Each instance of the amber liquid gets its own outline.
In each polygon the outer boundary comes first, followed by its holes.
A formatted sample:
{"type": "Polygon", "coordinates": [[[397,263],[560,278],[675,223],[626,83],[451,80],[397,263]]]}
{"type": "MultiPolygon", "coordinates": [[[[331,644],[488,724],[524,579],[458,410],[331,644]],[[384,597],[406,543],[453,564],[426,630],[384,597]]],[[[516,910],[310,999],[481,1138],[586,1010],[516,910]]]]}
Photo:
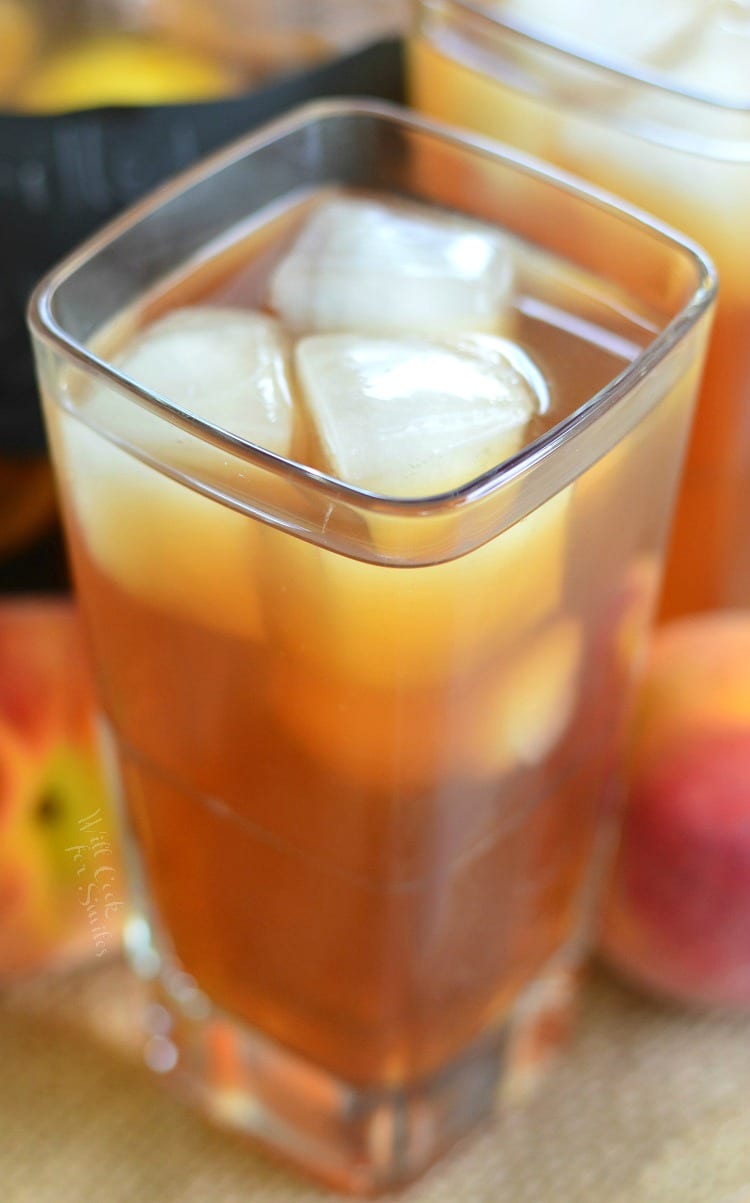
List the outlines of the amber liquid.
{"type": "MultiPolygon", "coordinates": [[[[403,569],[355,561],[224,507],[148,470],[176,515],[190,496],[194,517],[161,532],[156,510],[134,489],[106,546],[114,558],[104,565],[90,534],[94,508],[65,432],[73,417],[55,418],[75,574],[95,653],[101,698],[114,738],[151,919],[161,955],[187,972],[217,1007],[339,1078],[360,1085],[412,1083],[438,1070],[504,1022],[519,993],[581,936],[594,852],[607,808],[630,682],[652,608],[668,511],[663,462],[677,469],[687,395],[679,390],[563,494],[484,546],[449,563],[403,569]],[[239,553],[224,560],[218,537],[201,537],[202,519],[233,525],[239,553]],[[150,570],[135,582],[125,561],[133,526],[138,554],[153,540],[150,570]],[[174,582],[190,570],[183,592],[174,582]]],[[[614,377],[653,335],[648,316],[555,260],[523,261],[514,308],[514,335],[541,364],[551,383],[553,424],[614,377]]],[[[269,269],[301,217],[296,209],[146,300],[140,318],[186,302],[256,304],[269,269]]],[[[111,463],[130,471],[128,455],[108,446],[111,463]]],[[[111,475],[104,490],[127,487],[111,475]]]]}
{"type": "MultiPolygon", "coordinates": [[[[623,132],[616,117],[608,119],[609,96],[587,96],[584,83],[575,94],[569,70],[567,99],[555,101],[526,93],[509,55],[489,49],[486,56],[446,32],[444,44],[418,38],[411,49],[412,98],[417,108],[432,116],[503,139],[591,181],[661,217],[708,249],[719,271],[721,286],[712,340],[672,532],[662,602],[662,617],[750,603],[750,543],[745,535],[750,501],[750,419],[747,400],[750,377],[750,294],[748,264],[750,176],[746,162],[710,158],[697,142],[695,153],[662,146],[623,132]]],[[[624,114],[637,92],[636,85],[622,96],[624,114]]],[[[657,100],[649,97],[655,121],[659,119],[657,100]]]]}

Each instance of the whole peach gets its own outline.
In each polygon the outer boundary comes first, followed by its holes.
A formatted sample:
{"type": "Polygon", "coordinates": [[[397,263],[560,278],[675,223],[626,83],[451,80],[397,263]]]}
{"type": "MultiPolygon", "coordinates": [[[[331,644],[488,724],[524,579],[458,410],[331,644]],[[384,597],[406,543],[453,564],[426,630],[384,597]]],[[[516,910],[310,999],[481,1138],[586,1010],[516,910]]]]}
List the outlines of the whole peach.
{"type": "Polygon", "coordinates": [[[93,693],[76,612],[70,599],[24,598],[0,601],[0,979],[81,957],[102,955],[119,942],[124,890],[115,826],[96,751],[93,693]]]}
{"type": "Polygon", "coordinates": [[[629,776],[629,793],[621,841],[602,915],[601,942],[606,957],[630,977],[663,994],[690,1001],[729,1007],[750,1007],[750,613],[732,612],[681,619],[656,633],[636,717],[629,776]]]}

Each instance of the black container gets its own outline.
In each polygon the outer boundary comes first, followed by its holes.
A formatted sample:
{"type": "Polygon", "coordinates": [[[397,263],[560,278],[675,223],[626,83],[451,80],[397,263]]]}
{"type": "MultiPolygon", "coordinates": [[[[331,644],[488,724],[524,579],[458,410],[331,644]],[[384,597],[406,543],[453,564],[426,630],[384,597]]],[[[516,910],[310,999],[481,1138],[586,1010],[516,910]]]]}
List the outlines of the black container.
{"type": "MultiPolygon", "coordinates": [[[[3,239],[2,272],[0,276],[0,524],[3,516],[3,462],[44,455],[44,434],[24,316],[27,299],[36,281],[47,269],[121,209],[206,154],[299,103],[318,97],[355,95],[400,101],[404,94],[403,52],[400,41],[384,41],[244,96],[219,101],[163,106],[96,109],[53,116],[0,115],[0,219],[3,239]]],[[[34,539],[4,555],[0,531],[0,590],[57,587],[65,584],[64,563],[58,533],[47,523],[34,539]]]]}
{"type": "Polygon", "coordinates": [[[0,294],[0,449],[7,454],[31,452],[45,446],[24,319],[26,300],[37,279],[60,258],[122,208],[202,156],[298,103],[320,96],[363,95],[400,101],[404,91],[401,45],[394,41],[382,42],[318,68],[242,97],[206,103],[147,107],[99,109],[53,116],[0,115],[0,210],[4,244],[0,294]]]}

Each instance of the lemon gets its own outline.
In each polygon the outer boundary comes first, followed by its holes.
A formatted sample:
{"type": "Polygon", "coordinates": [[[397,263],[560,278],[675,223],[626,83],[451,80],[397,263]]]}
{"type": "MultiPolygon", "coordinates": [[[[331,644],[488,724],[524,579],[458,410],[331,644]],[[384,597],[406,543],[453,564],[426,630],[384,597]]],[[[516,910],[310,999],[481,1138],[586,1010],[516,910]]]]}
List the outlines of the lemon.
{"type": "Polygon", "coordinates": [[[116,34],[90,37],[47,57],[27,80],[17,96],[18,107],[29,112],[46,113],[110,105],[149,104],[213,99],[235,90],[237,79],[218,63],[198,53],[141,38],[116,34]]]}
{"type": "Polygon", "coordinates": [[[20,0],[0,0],[0,96],[4,99],[8,98],[18,81],[29,66],[38,42],[38,27],[34,16],[25,8],[20,0]]]}

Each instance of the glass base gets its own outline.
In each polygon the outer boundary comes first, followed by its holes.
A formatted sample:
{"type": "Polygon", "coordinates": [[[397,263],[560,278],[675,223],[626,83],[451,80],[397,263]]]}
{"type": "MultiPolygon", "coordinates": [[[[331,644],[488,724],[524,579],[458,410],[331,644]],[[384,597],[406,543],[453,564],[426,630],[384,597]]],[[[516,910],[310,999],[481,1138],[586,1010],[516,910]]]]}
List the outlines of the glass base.
{"type": "Polygon", "coordinates": [[[222,1126],[250,1135],[268,1150],[334,1189],[356,1195],[371,1195],[409,1183],[495,1111],[497,1103],[511,1104],[526,1096],[567,1038],[577,991],[578,968],[557,961],[534,982],[503,1027],[486,1033],[455,1060],[427,1079],[401,1087],[359,1088],[337,1079],[272,1041],[215,1010],[185,974],[164,972],[152,983],[153,1001],[147,1012],[146,1062],[181,1095],[222,1126]]]}

